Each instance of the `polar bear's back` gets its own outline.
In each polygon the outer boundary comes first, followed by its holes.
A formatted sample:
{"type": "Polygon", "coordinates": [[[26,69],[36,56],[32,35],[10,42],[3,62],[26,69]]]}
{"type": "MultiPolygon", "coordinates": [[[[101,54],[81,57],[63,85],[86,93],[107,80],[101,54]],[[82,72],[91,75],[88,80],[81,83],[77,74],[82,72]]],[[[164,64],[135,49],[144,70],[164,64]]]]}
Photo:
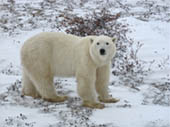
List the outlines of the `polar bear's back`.
{"type": "Polygon", "coordinates": [[[74,35],[68,34],[67,34],[60,32],[43,32],[39,34],[34,36],[27,41],[30,41],[28,42],[33,41],[37,43],[40,42],[53,43],[51,42],[55,43],[53,42],[58,43],[62,43],[63,45],[68,44],[74,43],[75,41],[75,43],[82,38],[74,35]]]}

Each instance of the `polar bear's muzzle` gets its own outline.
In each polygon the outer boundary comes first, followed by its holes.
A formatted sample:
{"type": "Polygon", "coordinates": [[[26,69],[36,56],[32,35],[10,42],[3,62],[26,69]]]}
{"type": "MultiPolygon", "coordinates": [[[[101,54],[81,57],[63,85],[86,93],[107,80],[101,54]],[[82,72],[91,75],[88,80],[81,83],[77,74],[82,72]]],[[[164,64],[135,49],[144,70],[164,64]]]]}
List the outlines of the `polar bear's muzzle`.
{"type": "Polygon", "coordinates": [[[102,55],[106,55],[106,50],[102,48],[102,49],[99,50],[101,56],[102,55]]]}

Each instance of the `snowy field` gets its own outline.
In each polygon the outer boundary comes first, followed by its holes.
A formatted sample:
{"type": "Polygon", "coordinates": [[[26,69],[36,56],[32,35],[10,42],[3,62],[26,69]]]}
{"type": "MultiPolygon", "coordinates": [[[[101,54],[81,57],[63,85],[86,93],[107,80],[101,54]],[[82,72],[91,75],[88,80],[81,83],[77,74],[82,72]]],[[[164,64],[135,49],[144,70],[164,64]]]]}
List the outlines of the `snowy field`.
{"type": "MultiPolygon", "coordinates": [[[[73,0],[68,2],[67,0],[39,0],[35,1],[27,0],[0,0],[0,112],[0,127],[170,127],[170,43],[170,0],[92,0],[73,0]],[[40,99],[34,99],[30,97],[21,97],[21,78],[20,49],[25,40],[38,33],[44,31],[66,31],[72,28],[67,22],[65,15],[71,15],[83,17],[87,14],[93,15],[94,11],[99,12],[104,8],[114,15],[119,15],[116,19],[116,24],[121,24],[121,29],[127,28],[127,30],[124,34],[120,33],[121,36],[134,42],[132,45],[126,44],[126,41],[120,38],[119,41],[127,45],[127,50],[136,52],[136,58],[132,60],[138,59],[143,65],[135,70],[135,64],[133,68],[135,72],[122,75],[118,75],[111,73],[111,78],[109,87],[109,91],[112,96],[120,99],[120,102],[113,104],[106,104],[105,108],[101,110],[97,109],[92,109],[81,107],[81,101],[76,92],[76,80],[73,78],[56,78],[55,83],[56,89],[59,95],[68,95],[69,99],[65,102],[61,103],[52,103],[46,102],[40,99]],[[138,41],[142,45],[138,50],[138,41]]],[[[119,61],[119,56],[115,60],[119,61]]],[[[111,70],[115,70],[116,65],[111,70]]],[[[127,62],[131,62],[130,58],[127,62]]],[[[111,27],[110,29],[116,29],[111,27]]],[[[128,51],[124,53],[128,54],[128,51]]]]}

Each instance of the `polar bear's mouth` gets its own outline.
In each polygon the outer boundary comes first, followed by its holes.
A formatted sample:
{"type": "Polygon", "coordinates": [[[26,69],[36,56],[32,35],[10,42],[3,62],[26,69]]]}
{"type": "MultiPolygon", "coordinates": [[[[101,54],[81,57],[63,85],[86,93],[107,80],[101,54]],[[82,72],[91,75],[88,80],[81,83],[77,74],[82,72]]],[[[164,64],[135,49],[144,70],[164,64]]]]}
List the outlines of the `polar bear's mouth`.
{"type": "Polygon", "coordinates": [[[106,55],[106,50],[102,48],[102,49],[99,50],[101,56],[102,55],[106,55]]]}

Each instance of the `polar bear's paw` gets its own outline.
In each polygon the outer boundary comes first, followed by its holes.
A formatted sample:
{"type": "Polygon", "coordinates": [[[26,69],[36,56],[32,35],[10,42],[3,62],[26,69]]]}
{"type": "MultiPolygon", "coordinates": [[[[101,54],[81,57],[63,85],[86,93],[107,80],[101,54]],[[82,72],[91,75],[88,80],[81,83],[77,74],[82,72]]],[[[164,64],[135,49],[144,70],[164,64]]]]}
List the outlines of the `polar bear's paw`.
{"type": "Polygon", "coordinates": [[[22,97],[26,96],[30,96],[34,98],[34,99],[41,98],[41,97],[38,92],[28,92],[30,93],[26,92],[23,91],[23,89],[21,95],[22,97]]]}
{"type": "Polygon", "coordinates": [[[96,109],[102,109],[106,106],[105,105],[97,102],[94,102],[84,101],[82,106],[91,108],[96,109]]]}
{"type": "Polygon", "coordinates": [[[66,96],[57,96],[53,98],[44,98],[44,100],[51,102],[63,102],[69,98],[66,96]]]}
{"type": "Polygon", "coordinates": [[[112,98],[112,97],[107,99],[103,99],[99,97],[99,101],[105,103],[116,103],[120,101],[120,99],[112,98]]]}

